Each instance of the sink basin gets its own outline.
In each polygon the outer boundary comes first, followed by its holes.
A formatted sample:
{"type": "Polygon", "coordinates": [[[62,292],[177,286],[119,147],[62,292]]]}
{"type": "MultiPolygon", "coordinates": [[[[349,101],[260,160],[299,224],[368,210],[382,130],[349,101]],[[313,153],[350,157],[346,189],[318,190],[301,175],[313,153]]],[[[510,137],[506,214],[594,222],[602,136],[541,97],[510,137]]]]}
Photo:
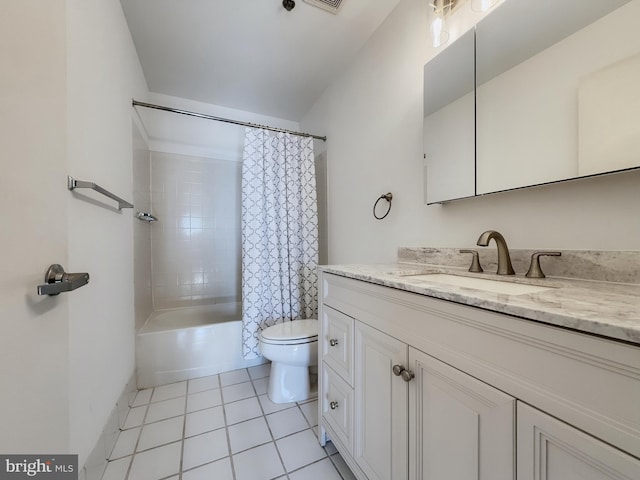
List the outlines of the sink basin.
{"type": "Polygon", "coordinates": [[[550,290],[555,287],[549,287],[503,281],[499,281],[480,278],[438,273],[415,275],[408,277],[414,280],[420,280],[437,283],[495,293],[511,295],[516,295],[538,293],[550,290]]]}

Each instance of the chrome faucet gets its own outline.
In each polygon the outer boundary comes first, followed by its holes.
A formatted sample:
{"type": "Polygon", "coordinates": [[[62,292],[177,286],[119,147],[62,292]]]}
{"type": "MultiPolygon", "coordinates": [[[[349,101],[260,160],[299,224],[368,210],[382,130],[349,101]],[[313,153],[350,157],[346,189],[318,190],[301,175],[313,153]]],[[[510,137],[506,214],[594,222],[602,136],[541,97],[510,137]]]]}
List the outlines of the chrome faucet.
{"type": "Polygon", "coordinates": [[[488,230],[481,234],[477,242],[477,246],[488,246],[490,240],[494,239],[496,243],[498,252],[498,262],[497,275],[515,275],[511,262],[509,251],[505,239],[498,231],[488,230]]]}

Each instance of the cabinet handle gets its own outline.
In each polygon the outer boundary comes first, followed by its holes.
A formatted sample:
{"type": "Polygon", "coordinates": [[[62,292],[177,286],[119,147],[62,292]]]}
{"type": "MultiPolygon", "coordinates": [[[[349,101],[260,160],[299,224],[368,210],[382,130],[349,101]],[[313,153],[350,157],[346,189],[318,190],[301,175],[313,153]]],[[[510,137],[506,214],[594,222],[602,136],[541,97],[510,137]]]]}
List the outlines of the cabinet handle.
{"type": "Polygon", "coordinates": [[[415,376],[413,372],[400,365],[394,365],[392,369],[393,373],[395,376],[399,376],[406,382],[410,382],[415,376]]]}
{"type": "Polygon", "coordinates": [[[337,401],[331,401],[329,405],[331,410],[336,410],[338,407],[339,406],[337,401]]]}
{"type": "Polygon", "coordinates": [[[330,339],[329,343],[331,347],[337,346],[339,342],[338,341],[337,339],[330,339]]]}

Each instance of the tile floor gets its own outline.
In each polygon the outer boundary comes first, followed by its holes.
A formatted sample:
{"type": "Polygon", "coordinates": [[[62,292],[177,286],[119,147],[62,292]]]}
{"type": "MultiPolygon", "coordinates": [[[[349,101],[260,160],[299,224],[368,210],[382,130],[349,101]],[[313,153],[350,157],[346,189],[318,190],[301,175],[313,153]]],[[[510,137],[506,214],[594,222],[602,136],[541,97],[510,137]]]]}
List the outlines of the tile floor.
{"type": "Polygon", "coordinates": [[[302,403],[273,404],[266,395],[269,370],[269,364],[258,366],[139,391],[130,409],[123,429],[110,456],[103,480],[264,480],[274,479],[305,480],[351,480],[355,478],[330,442],[325,448],[320,447],[316,437],[318,419],[316,398],[302,403]]]}

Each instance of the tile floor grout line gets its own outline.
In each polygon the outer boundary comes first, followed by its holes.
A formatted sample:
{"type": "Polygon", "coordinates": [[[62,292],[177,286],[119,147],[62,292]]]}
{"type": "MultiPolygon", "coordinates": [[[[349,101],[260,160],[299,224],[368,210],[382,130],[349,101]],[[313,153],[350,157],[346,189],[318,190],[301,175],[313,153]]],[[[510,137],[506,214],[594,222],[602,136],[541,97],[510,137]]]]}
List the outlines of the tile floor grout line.
{"type": "MultiPolygon", "coordinates": [[[[278,446],[278,440],[281,440],[285,438],[290,437],[304,431],[309,430],[313,430],[313,427],[309,425],[309,421],[300,407],[300,402],[295,402],[295,406],[272,412],[268,415],[270,415],[297,407],[305,421],[309,427],[308,429],[302,430],[299,432],[294,432],[287,435],[284,435],[276,440],[275,436],[271,430],[271,426],[267,420],[267,426],[269,429],[269,433],[271,433],[271,438],[273,438],[273,443],[275,447],[285,472],[288,479],[289,477],[289,472],[280,452],[280,448],[278,446]]],[[[267,416],[265,414],[265,422],[267,416]]]]}
{"type": "MultiPolygon", "coordinates": [[[[130,457],[125,475],[125,480],[129,477],[132,468],[135,451],[130,457]]],[[[104,471],[103,474],[104,476],[104,471]]]]}
{"type": "MultiPolygon", "coordinates": [[[[144,422],[148,413],[150,404],[147,402],[145,406],[145,412],[142,419],[142,423],[139,426],[140,429],[138,433],[137,437],[129,463],[125,476],[125,480],[128,480],[131,474],[133,467],[133,463],[135,459],[136,452],[141,438],[144,422]]],[[[153,389],[148,400],[150,401],[153,394],[153,389]]],[[[130,408],[128,414],[133,410],[130,408]]]]}
{"type": "Polygon", "coordinates": [[[313,428],[313,426],[309,424],[312,423],[308,420],[301,407],[300,404],[298,404],[296,405],[300,413],[303,417],[309,428],[313,428]]]}
{"type": "Polygon", "coordinates": [[[321,462],[330,458],[328,454],[326,457],[316,460],[306,465],[304,465],[288,472],[287,471],[288,474],[292,473],[296,473],[310,466],[321,462]]]}
{"type": "MultiPolygon", "coordinates": [[[[216,374],[215,382],[218,388],[206,388],[197,392],[189,393],[190,383],[198,378],[179,382],[173,384],[184,382],[185,394],[156,401],[152,401],[157,392],[166,390],[155,390],[160,387],[152,387],[145,403],[136,407],[128,405],[127,417],[133,408],[143,407],[145,409],[140,424],[132,426],[127,429],[120,429],[119,435],[123,432],[138,428],[135,444],[131,453],[117,459],[109,458],[109,461],[129,459],[124,479],[129,479],[133,471],[133,466],[137,455],[180,442],[179,472],[156,479],[159,480],[182,480],[183,474],[226,459],[228,460],[233,480],[237,480],[236,463],[233,456],[243,454],[253,449],[272,444],[275,448],[283,473],[272,478],[283,479],[291,479],[291,475],[323,461],[328,458],[332,469],[342,480],[346,478],[342,473],[336,462],[339,456],[339,452],[335,451],[332,456],[326,448],[322,446],[323,457],[289,471],[284,462],[283,454],[277,442],[278,442],[311,429],[312,436],[317,437],[313,424],[313,409],[301,407],[318,401],[316,393],[311,397],[300,402],[294,402],[289,406],[271,411],[273,407],[266,403],[262,403],[261,399],[271,402],[266,393],[258,395],[258,388],[255,382],[268,380],[268,375],[253,379],[249,368],[234,370],[236,376],[231,378],[248,378],[248,380],[241,381],[224,386],[229,387],[249,382],[252,393],[249,397],[239,398],[226,402],[223,390],[221,374],[216,374]],[[189,414],[221,407],[224,426],[201,432],[188,438],[195,438],[224,428],[227,445],[227,456],[185,469],[184,470],[185,452],[185,443],[187,439],[187,418],[189,414]],[[266,424],[270,440],[233,453],[231,442],[230,427],[253,421],[258,421],[260,419],[266,424]],[[181,438],[161,444],[152,446],[144,450],[138,451],[141,445],[143,430],[149,426],[182,417],[182,434],[181,438]],[[288,433],[277,439],[275,437],[274,431],[268,419],[270,416],[296,409],[297,414],[302,415],[306,427],[299,431],[288,433]],[[260,415],[242,420],[233,424],[229,423],[230,419],[228,415],[227,406],[250,400],[254,400],[257,404],[260,415]],[[182,414],[160,419],[147,423],[151,410],[151,406],[164,401],[180,399],[182,399],[182,414]],[[220,393],[220,404],[198,409],[192,412],[188,412],[189,395],[210,391],[218,389],[220,393]],[[304,411],[309,410],[309,417],[304,411]],[[268,414],[265,408],[269,410],[268,414]]],[[[208,387],[209,383],[202,383],[198,388],[202,386],[208,387]]],[[[237,411],[241,411],[243,407],[239,406],[237,411]]],[[[243,418],[242,413],[236,418],[243,418]]],[[[282,431],[290,431],[285,427],[282,431]]],[[[206,378],[214,376],[198,377],[199,378],[206,378]]],[[[259,386],[261,392],[264,386],[259,386]]],[[[256,373],[256,375],[263,375],[263,373],[256,373]]],[[[230,398],[235,397],[233,392],[230,398]]],[[[274,421],[279,422],[275,416],[274,421]]],[[[211,381],[210,385],[215,384],[211,381]]]]}
{"type": "MultiPolygon", "coordinates": [[[[268,430],[272,440],[272,442],[278,456],[281,465],[287,479],[289,478],[286,466],[284,463],[281,453],[279,449],[269,422],[267,420],[267,415],[257,393],[255,386],[252,381],[252,386],[256,395],[257,400],[258,398],[258,403],[268,430]]],[[[269,397],[265,392],[265,396],[269,397]]],[[[279,478],[278,476],[273,478],[279,478]]]]}
{"type": "Polygon", "coordinates": [[[233,480],[237,479],[234,460],[233,459],[233,453],[231,447],[231,440],[229,430],[229,426],[227,422],[227,414],[225,406],[224,398],[222,392],[222,381],[219,374],[218,376],[218,384],[220,388],[221,401],[221,405],[223,414],[223,419],[226,438],[227,444],[227,450],[230,456],[228,456],[233,480]]]}
{"type": "Polygon", "coordinates": [[[185,389],[183,410],[182,431],[181,444],[178,475],[178,480],[182,480],[183,467],[186,432],[187,414],[188,390],[188,381],[185,381],[185,389]]]}
{"type": "MultiPolygon", "coordinates": [[[[159,423],[177,418],[181,416],[183,416],[183,414],[177,414],[179,415],[175,415],[168,417],[163,418],[153,421],[154,422],[145,423],[131,427],[121,431],[125,431],[132,430],[136,428],[140,428],[144,426],[148,426],[155,425],[159,423]]],[[[207,409],[203,409],[201,410],[197,410],[200,411],[205,410],[207,409]]],[[[193,412],[188,412],[191,413],[195,413],[193,412]]]]}

